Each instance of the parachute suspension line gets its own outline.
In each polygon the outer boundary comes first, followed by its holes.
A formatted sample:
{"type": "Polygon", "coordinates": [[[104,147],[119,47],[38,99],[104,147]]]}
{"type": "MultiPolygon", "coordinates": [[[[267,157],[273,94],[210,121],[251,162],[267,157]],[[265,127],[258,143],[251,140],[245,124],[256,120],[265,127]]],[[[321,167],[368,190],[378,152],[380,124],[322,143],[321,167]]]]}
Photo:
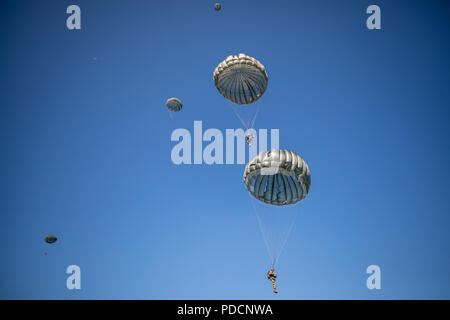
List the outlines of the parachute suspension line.
{"type": "Polygon", "coordinates": [[[257,101],[255,102],[256,106],[256,112],[251,122],[250,127],[251,128],[253,128],[257,117],[260,110],[260,108],[259,101],[257,101]]]}
{"type": "MultiPolygon", "coordinates": [[[[236,116],[240,121],[245,128],[247,129],[247,125],[244,120],[235,108],[236,108],[235,103],[227,99],[227,102],[232,109],[236,116]]],[[[240,72],[241,67],[240,63],[237,68],[239,68],[234,72],[236,72],[234,75],[235,79],[234,84],[234,92],[235,96],[238,90],[237,85],[238,87],[238,81],[236,81],[236,78],[240,78],[241,76],[239,71],[238,73],[238,69],[240,72]]],[[[233,86],[233,82],[229,85],[233,86]]],[[[236,95],[235,98],[236,100],[236,95]]]]}
{"type": "MultiPolygon", "coordinates": [[[[252,118],[253,119],[249,119],[246,128],[246,130],[251,129],[253,128],[258,114],[259,112],[260,105],[259,104],[259,98],[258,100],[247,106],[245,107],[250,108],[254,107],[252,106],[253,104],[256,109],[256,111],[252,118]]],[[[245,82],[245,84],[248,88],[252,95],[252,96],[255,94],[253,90],[251,85],[249,84],[247,79],[244,79],[244,77],[242,74],[242,72],[239,72],[239,75],[241,86],[243,86],[245,82]]],[[[239,69],[241,69],[241,64],[239,64],[239,69]]],[[[246,73],[247,75],[249,74],[247,73],[246,73]]]]}
{"type": "Polygon", "coordinates": [[[246,130],[253,128],[260,110],[260,106],[259,101],[254,102],[253,106],[249,106],[256,108],[256,111],[252,118],[248,120],[248,122],[245,121],[238,111],[237,108],[241,107],[242,108],[248,108],[250,107],[248,106],[244,106],[244,107],[237,105],[230,101],[228,101],[229,106],[231,107],[236,116],[240,121],[246,130]]]}
{"type": "Polygon", "coordinates": [[[233,111],[240,121],[245,128],[246,129],[248,129],[248,127],[244,120],[240,115],[236,109],[234,108],[238,108],[230,101],[228,102],[233,111]]]}
{"type": "Polygon", "coordinates": [[[280,256],[285,246],[290,233],[295,223],[297,215],[297,211],[295,214],[294,212],[294,216],[292,219],[291,223],[287,232],[283,240],[282,241],[282,245],[279,251],[277,256],[276,256],[272,265],[272,269],[274,267],[280,256]]]}
{"type": "Polygon", "coordinates": [[[260,109],[258,102],[254,102],[256,110],[256,112],[254,116],[247,122],[243,119],[236,109],[237,107],[232,104],[230,104],[231,107],[233,111],[240,121],[245,128],[246,130],[255,128],[254,127],[254,125],[260,109]]]}
{"type": "Polygon", "coordinates": [[[254,203],[253,202],[251,198],[251,202],[253,209],[253,210],[257,218],[259,227],[265,243],[267,251],[273,267],[275,263],[275,261],[273,257],[267,237],[263,227],[262,222],[254,203]]]}

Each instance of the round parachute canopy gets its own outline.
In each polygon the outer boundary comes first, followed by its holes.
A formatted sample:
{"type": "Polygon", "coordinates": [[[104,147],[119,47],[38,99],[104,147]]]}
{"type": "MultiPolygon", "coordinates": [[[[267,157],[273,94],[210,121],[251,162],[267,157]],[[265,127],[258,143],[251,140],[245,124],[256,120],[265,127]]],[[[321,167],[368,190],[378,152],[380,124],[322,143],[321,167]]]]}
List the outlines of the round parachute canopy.
{"type": "Polygon", "coordinates": [[[166,105],[168,109],[172,111],[177,112],[181,110],[183,105],[182,104],[181,100],[177,99],[179,98],[172,97],[174,98],[171,98],[166,101],[166,105]]]}
{"type": "Polygon", "coordinates": [[[221,4],[219,3],[215,3],[214,8],[216,11],[220,11],[221,9],[221,4]]]}
{"type": "Polygon", "coordinates": [[[46,243],[52,244],[56,242],[57,241],[57,237],[53,235],[47,235],[44,239],[46,243]]]}
{"type": "Polygon", "coordinates": [[[260,153],[247,163],[243,177],[247,188],[251,195],[257,199],[268,204],[275,205],[285,205],[294,204],[305,198],[308,193],[311,182],[309,169],[305,161],[299,155],[292,151],[286,150],[274,150],[270,151],[264,151],[260,153]]]}
{"type": "Polygon", "coordinates": [[[266,90],[268,81],[268,76],[264,67],[258,60],[244,54],[240,54],[236,56],[229,56],[217,66],[213,74],[213,77],[215,85],[221,94],[226,98],[237,104],[244,105],[252,103],[258,100],[263,95],[266,90]]]}

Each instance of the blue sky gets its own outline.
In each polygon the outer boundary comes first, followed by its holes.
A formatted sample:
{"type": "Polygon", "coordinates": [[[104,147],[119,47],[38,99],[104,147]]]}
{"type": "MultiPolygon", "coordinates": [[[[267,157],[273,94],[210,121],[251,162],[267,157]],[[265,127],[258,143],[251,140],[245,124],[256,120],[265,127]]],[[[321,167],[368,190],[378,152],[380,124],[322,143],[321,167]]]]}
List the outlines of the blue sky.
{"type": "Polygon", "coordinates": [[[450,220],[449,83],[449,5],[444,1],[267,1],[261,0],[223,1],[220,13],[213,10],[214,1],[199,0],[131,1],[8,1],[0,3],[0,67],[0,238],[2,250],[0,269],[0,299],[446,299],[450,299],[450,220]],[[201,120],[205,128],[238,128],[240,123],[215,87],[211,76],[216,65],[229,55],[243,52],[258,59],[265,65],[270,79],[255,127],[280,129],[280,147],[296,151],[308,162],[313,182],[308,197],[298,205],[300,212],[277,268],[279,292],[275,297],[265,275],[270,264],[242,177],[244,165],[174,165],[170,159],[172,131],[179,127],[193,130],[193,120],[201,120]],[[82,30],[70,31],[66,28],[66,7],[72,3],[81,6],[82,30]],[[382,267],[381,290],[367,290],[365,269],[373,263],[382,267]],[[373,3],[381,7],[382,30],[367,30],[365,9],[373,3]],[[67,290],[65,269],[73,263],[81,267],[82,290],[67,290]],[[184,102],[183,110],[170,122],[164,102],[174,95],[184,102]],[[48,233],[58,235],[59,242],[49,247],[42,239],[48,233]]]}

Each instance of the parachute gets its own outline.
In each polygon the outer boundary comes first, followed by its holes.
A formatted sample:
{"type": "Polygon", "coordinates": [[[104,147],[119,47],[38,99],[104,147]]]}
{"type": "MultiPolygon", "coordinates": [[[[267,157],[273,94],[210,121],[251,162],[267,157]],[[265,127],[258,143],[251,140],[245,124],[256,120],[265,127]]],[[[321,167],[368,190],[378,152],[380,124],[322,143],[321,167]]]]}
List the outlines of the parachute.
{"type": "Polygon", "coordinates": [[[269,152],[264,151],[255,156],[246,166],[244,174],[244,179],[247,189],[253,197],[263,202],[274,205],[283,205],[294,204],[305,198],[309,190],[310,184],[310,174],[309,169],[306,163],[299,155],[292,151],[286,150],[274,150],[269,152]]]}
{"type": "Polygon", "coordinates": [[[311,184],[310,171],[305,161],[299,155],[292,151],[288,150],[273,150],[271,151],[262,151],[247,163],[243,177],[244,182],[252,200],[252,204],[271,262],[271,269],[267,276],[272,283],[274,293],[277,293],[274,269],[277,262],[285,246],[288,237],[293,227],[298,211],[296,204],[307,196],[311,184]]]}
{"type": "Polygon", "coordinates": [[[166,102],[166,107],[171,111],[175,112],[179,112],[182,108],[183,105],[181,101],[177,98],[173,97],[174,98],[169,98],[166,102]]]}
{"type": "Polygon", "coordinates": [[[214,83],[219,92],[227,99],[237,104],[244,105],[250,104],[260,99],[266,90],[268,81],[268,76],[264,66],[256,59],[241,53],[236,56],[229,56],[217,66],[213,74],[214,83]]]}
{"type": "MultiPolygon", "coordinates": [[[[173,98],[169,98],[166,102],[166,106],[170,111],[175,112],[179,112],[182,108],[183,104],[182,103],[178,98],[172,97],[173,98]]],[[[172,115],[170,115],[170,120],[172,120],[172,115]]]]}
{"type": "Polygon", "coordinates": [[[216,87],[221,94],[230,102],[230,106],[247,131],[247,138],[246,142],[250,147],[253,136],[249,135],[248,130],[253,128],[257,116],[259,111],[259,105],[255,103],[262,97],[267,88],[268,76],[264,66],[259,61],[254,58],[241,53],[235,56],[230,55],[215,68],[213,75],[213,79],[216,87]]]}
{"type": "Polygon", "coordinates": [[[49,244],[52,244],[56,242],[57,241],[57,237],[53,235],[47,235],[44,239],[45,242],[49,244]]]}
{"type": "MultiPolygon", "coordinates": [[[[57,237],[53,235],[48,235],[44,237],[44,241],[48,244],[54,245],[53,244],[57,241],[57,237]]],[[[47,252],[44,252],[44,256],[47,256],[47,252]]]]}
{"type": "Polygon", "coordinates": [[[219,3],[215,3],[214,8],[216,11],[220,11],[221,9],[221,4],[219,3]]]}

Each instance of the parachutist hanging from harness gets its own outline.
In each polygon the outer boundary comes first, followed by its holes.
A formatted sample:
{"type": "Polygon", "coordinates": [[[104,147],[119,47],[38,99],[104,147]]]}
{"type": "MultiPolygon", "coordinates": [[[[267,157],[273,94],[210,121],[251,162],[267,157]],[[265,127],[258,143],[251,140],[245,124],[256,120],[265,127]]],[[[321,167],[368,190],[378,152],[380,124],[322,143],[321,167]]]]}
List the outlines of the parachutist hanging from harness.
{"type": "Polygon", "coordinates": [[[246,137],[246,142],[250,148],[251,145],[251,141],[252,141],[254,137],[250,132],[246,137]]]}
{"type": "Polygon", "coordinates": [[[271,261],[271,268],[267,274],[267,279],[271,281],[273,286],[273,292],[278,293],[276,285],[276,281],[277,275],[274,270],[281,252],[282,252],[295,221],[297,209],[292,206],[304,199],[307,195],[309,191],[311,183],[310,171],[304,159],[294,152],[289,150],[280,150],[274,149],[270,151],[263,151],[256,155],[247,164],[243,176],[244,183],[250,195],[259,201],[265,203],[264,206],[258,206],[258,202],[253,203],[253,208],[257,217],[258,223],[266,245],[269,257],[271,261]],[[273,206],[268,208],[266,204],[273,206]],[[284,222],[279,221],[281,218],[284,222]],[[275,229],[280,226],[279,230],[275,229]]]}
{"type": "MultiPolygon", "coordinates": [[[[268,80],[268,76],[264,66],[256,59],[241,53],[237,55],[230,55],[215,68],[213,75],[214,83],[219,92],[230,102],[229,105],[242,124],[245,130],[253,129],[259,110],[259,104],[255,104],[264,94],[267,88],[268,80]]],[[[250,147],[252,140],[257,137],[249,133],[246,133],[246,142],[250,147]]]]}
{"type": "Polygon", "coordinates": [[[276,280],[277,274],[275,273],[273,268],[271,268],[267,274],[267,278],[272,282],[273,287],[273,291],[274,293],[278,293],[277,289],[276,288],[276,280]]]}

